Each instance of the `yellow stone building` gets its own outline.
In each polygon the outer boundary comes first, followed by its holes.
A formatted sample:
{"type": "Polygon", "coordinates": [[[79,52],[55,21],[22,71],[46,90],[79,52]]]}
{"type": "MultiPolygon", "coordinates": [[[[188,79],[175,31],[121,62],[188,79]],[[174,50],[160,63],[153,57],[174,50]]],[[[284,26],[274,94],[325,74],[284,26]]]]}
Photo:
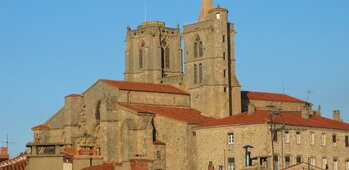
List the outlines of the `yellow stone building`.
{"type": "Polygon", "coordinates": [[[178,28],[169,28],[161,21],[146,22],[134,29],[128,28],[126,37],[125,64],[125,81],[100,80],[83,92],[66,96],[65,105],[44,123],[33,128],[34,140],[28,144],[28,161],[27,170],[78,170],[82,169],[159,170],[206,170],[213,167],[217,170],[252,169],[299,169],[303,168],[316,169],[328,168],[342,170],[349,169],[349,125],[340,121],[340,112],[336,111],[333,120],[322,117],[320,109],[313,111],[311,103],[283,94],[260,92],[242,91],[235,70],[234,24],[229,22],[227,9],[214,6],[212,0],[203,0],[201,12],[197,23],[184,26],[183,32],[178,28]],[[182,50],[181,40],[184,42],[182,50]]]}

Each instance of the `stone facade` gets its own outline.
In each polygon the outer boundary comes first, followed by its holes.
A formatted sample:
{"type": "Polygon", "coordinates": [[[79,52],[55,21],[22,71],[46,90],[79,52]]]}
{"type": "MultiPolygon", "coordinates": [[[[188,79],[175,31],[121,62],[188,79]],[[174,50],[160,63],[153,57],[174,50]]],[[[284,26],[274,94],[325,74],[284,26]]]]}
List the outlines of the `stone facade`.
{"type": "MultiPolygon", "coordinates": [[[[330,169],[334,169],[334,160],[338,161],[338,169],[346,169],[347,162],[349,161],[349,146],[346,146],[344,137],[349,136],[349,130],[340,130],[324,128],[305,127],[295,126],[285,126],[278,124],[277,127],[283,127],[287,130],[277,132],[277,139],[274,143],[274,155],[278,157],[276,165],[280,170],[303,162],[312,164],[309,159],[315,158],[315,162],[313,166],[324,168],[322,163],[325,159],[330,169]],[[310,134],[314,134],[314,143],[311,142],[312,138],[310,134]],[[333,136],[336,135],[336,142],[333,142],[333,136]],[[286,157],[289,157],[290,162],[286,162],[286,157]],[[300,157],[300,162],[297,162],[297,157],[300,157]]],[[[264,157],[272,155],[272,144],[270,128],[270,124],[263,124],[239,125],[233,125],[221,127],[197,128],[196,131],[196,149],[198,153],[198,169],[202,170],[206,169],[208,162],[211,161],[218,167],[220,165],[227,167],[229,158],[235,158],[235,165],[236,169],[243,169],[245,165],[245,158],[243,146],[248,145],[255,147],[251,149],[251,157],[264,157]],[[234,143],[228,144],[228,133],[234,133],[234,143]]],[[[272,163],[269,159],[265,164],[270,169],[272,163]]]]}
{"type": "MultiPolygon", "coordinates": [[[[281,160],[288,156],[287,165],[296,164],[296,156],[301,155],[303,163],[308,157],[317,159],[315,166],[319,166],[320,159],[327,158],[329,167],[333,167],[330,161],[337,160],[339,169],[344,169],[344,162],[349,159],[348,147],[342,145],[349,131],[349,125],[342,123],[340,129],[326,127],[326,122],[315,123],[316,128],[310,126],[314,115],[318,116],[321,111],[313,112],[310,103],[282,94],[242,92],[235,70],[234,24],[228,21],[228,10],[220,7],[214,8],[212,0],[204,0],[198,23],[185,25],[182,33],[179,28],[167,28],[163,22],[145,22],[135,29],[128,27],[126,39],[125,64],[125,81],[99,80],[83,93],[66,96],[64,106],[43,124],[33,128],[34,140],[27,147],[42,147],[58,144],[61,149],[72,148],[93,153],[92,161],[102,164],[101,158],[104,162],[111,162],[119,170],[166,170],[205,170],[211,160],[215,168],[227,168],[233,161],[236,169],[271,169],[272,161],[270,121],[248,118],[252,115],[264,115],[255,113],[256,109],[266,111],[272,105],[293,115],[301,111],[300,119],[289,118],[294,124],[286,127],[278,121],[277,127],[282,127],[279,137],[284,136],[287,128],[296,129],[307,129],[301,132],[301,144],[295,144],[295,131],[289,131],[289,143],[283,142],[283,137],[274,142],[274,153],[281,160]],[[251,157],[258,157],[261,164],[245,167],[243,146],[253,145],[251,157]],[[332,134],[337,134],[338,145],[333,147],[330,143],[332,134]],[[325,135],[327,144],[323,146],[318,143],[319,136],[325,135]],[[309,145],[309,134],[315,134],[315,145],[309,145]],[[233,143],[227,144],[227,134],[234,135],[233,143]],[[216,121],[228,124],[213,124],[216,121]],[[260,122],[247,123],[256,120],[260,122]],[[183,65],[186,71],[184,75],[183,65]]],[[[72,170],[88,167],[85,156],[57,152],[53,155],[47,154],[36,156],[37,149],[28,151],[29,166],[32,170],[43,161],[48,161],[39,168],[48,168],[57,163],[60,170],[64,163],[62,159],[69,156],[74,160],[83,159],[79,164],[72,165],[72,170]]],[[[278,168],[285,167],[286,161],[279,161],[278,168]]],[[[336,117],[339,121],[339,111],[336,117]]]]}

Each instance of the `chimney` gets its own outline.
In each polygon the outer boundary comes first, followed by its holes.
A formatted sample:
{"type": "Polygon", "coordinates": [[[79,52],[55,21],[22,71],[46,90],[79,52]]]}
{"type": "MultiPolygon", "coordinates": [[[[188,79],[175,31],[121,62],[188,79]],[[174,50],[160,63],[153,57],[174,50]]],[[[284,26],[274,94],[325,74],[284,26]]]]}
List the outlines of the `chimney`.
{"type": "Polygon", "coordinates": [[[1,154],[8,154],[8,148],[6,147],[1,147],[0,155],[1,154]]]}
{"type": "Polygon", "coordinates": [[[341,121],[340,110],[335,110],[333,113],[333,120],[340,121],[341,121]]]}
{"type": "Polygon", "coordinates": [[[305,105],[301,112],[303,120],[304,119],[309,119],[311,116],[313,111],[312,110],[311,105],[307,104],[306,107],[305,105]]]}
{"type": "Polygon", "coordinates": [[[255,105],[250,103],[248,106],[248,115],[251,115],[255,113],[256,112],[256,108],[255,105]]]}
{"type": "Polygon", "coordinates": [[[316,115],[321,116],[321,105],[318,105],[318,110],[316,111],[315,112],[316,115]]]}

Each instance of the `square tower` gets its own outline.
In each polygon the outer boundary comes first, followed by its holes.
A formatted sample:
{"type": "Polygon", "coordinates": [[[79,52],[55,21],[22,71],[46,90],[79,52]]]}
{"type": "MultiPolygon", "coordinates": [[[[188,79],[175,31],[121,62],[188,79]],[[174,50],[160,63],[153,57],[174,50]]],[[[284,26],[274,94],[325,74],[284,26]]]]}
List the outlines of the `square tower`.
{"type": "Polygon", "coordinates": [[[228,22],[228,10],[219,7],[214,9],[211,0],[204,0],[198,24],[196,23],[184,26],[183,38],[184,40],[185,66],[186,73],[185,78],[185,83],[190,94],[192,107],[200,111],[205,115],[214,117],[221,118],[241,113],[241,87],[235,73],[234,37],[235,36],[235,32],[233,24],[228,22]]]}
{"type": "Polygon", "coordinates": [[[157,21],[153,22],[146,22],[141,25],[135,30],[128,28],[126,40],[126,51],[125,53],[126,63],[124,76],[126,81],[133,81],[151,83],[161,83],[161,79],[165,77],[182,75],[182,53],[180,41],[180,28],[169,28],[165,27],[165,23],[157,21]]]}

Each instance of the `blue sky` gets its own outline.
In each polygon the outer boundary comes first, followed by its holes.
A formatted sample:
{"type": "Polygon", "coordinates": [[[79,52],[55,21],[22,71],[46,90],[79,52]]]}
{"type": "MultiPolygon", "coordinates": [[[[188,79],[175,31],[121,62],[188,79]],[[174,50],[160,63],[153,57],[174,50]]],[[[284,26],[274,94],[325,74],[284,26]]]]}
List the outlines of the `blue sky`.
{"type": "MultiPolygon", "coordinates": [[[[48,0],[0,0],[0,97],[1,117],[0,140],[5,140],[7,132],[15,144],[10,146],[12,157],[25,150],[25,143],[32,140],[31,127],[42,123],[64,105],[64,96],[73,93],[79,93],[85,90],[100,78],[116,79],[123,80],[125,36],[127,24],[134,28],[144,21],[144,0],[130,0],[126,1],[112,0],[97,1],[93,0],[62,0],[58,1],[48,0]]],[[[349,121],[349,41],[349,0],[343,0],[239,0],[215,0],[215,5],[219,4],[229,10],[230,21],[234,22],[237,33],[236,44],[237,73],[244,90],[262,91],[282,93],[284,88],[286,93],[305,100],[309,89],[314,92],[309,96],[309,100],[315,105],[321,105],[323,116],[332,117],[332,110],[341,110],[344,121],[349,121]]],[[[196,22],[200,11],[201,0],[194,0],[190,2],[183,0],[170,1],[166,0],[148,0],[147,7],[147,19],[165,21],[167,26],[174,27],[179,23],[181,27],[185,24],[196,22]]]]}

